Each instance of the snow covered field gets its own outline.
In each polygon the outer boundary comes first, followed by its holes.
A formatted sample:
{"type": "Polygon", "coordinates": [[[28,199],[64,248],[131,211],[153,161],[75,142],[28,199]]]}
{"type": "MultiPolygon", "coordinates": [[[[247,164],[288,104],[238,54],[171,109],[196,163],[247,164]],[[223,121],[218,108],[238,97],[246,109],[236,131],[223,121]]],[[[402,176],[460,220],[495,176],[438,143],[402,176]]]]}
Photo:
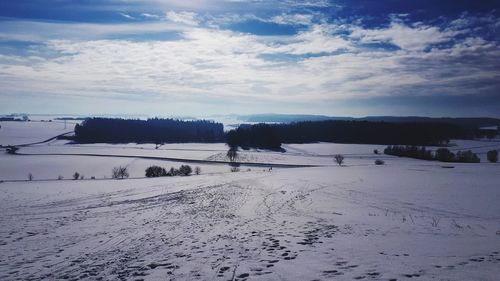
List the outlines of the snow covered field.
{"type": "Polygon", "coordinates": [[[12,121],[4,121],[0,123],[0,145],[20,145],[44,141],[57,135],[73,131],[75,125],[75,121],[67,121],[66,128],[64,121],[41,122],[41,121],[20,122],[12,121]]]}
{"type": "MultiPolygon", "coordinates": [[[[0,280],[498,280],[500,273],[500,165],[483,162],[479,164],[453,164],[454,169],[444,169],[442,163],[372,154],[374,149],[383,150],[384,146],[339,144],[286,144],[287,152],[241,151],[240,161],[248,163],[284,164],[269,171],[266,165],[244,166],[238,173],[230,173],[228,165],[209,161],[225,161],[226,146],[222,144],[170,144],[156,149],[152,144],[105,145],[76,145],[61,141],[51,141],[46,143],[22,147],[19,155],[0,154],[0,204],[0,280]],[[145,167],[155,164],[168,168],[186,164],[202,167],[202,174],[184,177],[143,178],[145,167]],[[127,166],[133,179],[109,180],[111,169],[117,165],[127,166]],[[59,174],[69,179],[74,170],[86,175],[86,180],[56,180],[59,174]],[[345,166],[340,167],[331,160],[336,152],[346,155],[345,166]],[[377,157],[387,162],[382,167],[372,164],[377,157]],[[287,168],[286,164],[312,165],[300,168],[287,168]],[[33,173],[35,181],[26,181],[28,172],[33,173]]],[[[500,143],[457,141],[457,147],[482,153],[490,149],[500,149],[500,143]]],[[[43,140],[54,136],[47,133],[42,136],[32,136],[32,140],[43,140]]]]}

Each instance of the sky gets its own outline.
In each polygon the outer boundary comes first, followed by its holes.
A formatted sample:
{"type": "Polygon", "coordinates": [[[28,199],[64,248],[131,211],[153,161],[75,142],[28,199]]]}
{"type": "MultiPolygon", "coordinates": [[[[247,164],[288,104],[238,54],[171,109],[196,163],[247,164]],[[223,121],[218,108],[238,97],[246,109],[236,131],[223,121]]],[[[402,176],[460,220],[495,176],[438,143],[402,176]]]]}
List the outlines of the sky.
{"type": "Polygon", "coordinates": [[[500,117],[500,0],[285,0],[281,1],[259,0],[21,0],[0,0],[0,113],[65,114],[93,115],[98,114],[137,114],[149,116],[207,116],[217,114],[289,113],[340,116],[371,116],[375,115],[455,117],[476,116],[500,117]]]}

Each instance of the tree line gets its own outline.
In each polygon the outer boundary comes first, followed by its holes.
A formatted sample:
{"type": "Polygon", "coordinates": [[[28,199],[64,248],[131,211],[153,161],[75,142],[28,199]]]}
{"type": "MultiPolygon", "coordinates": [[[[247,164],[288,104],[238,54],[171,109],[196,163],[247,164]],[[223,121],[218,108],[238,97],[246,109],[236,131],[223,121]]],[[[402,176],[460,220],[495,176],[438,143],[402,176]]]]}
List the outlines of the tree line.
{"type": "Polygon", "coordinates": [[[187,121],[171,119],[160,119],[156,118],[144,120],[132,119],[100,118],[90,118],[75,126],[75,141],[86,143],[104,142],[109,143],[126,143],[130,142],[143,143],[202,142],[208,143],[226,141],[232,150],[240,147],[244,149],[253,148],[268,149],[282,151],[281,143],[301,143],[324,142],[372,144],[393,144],[426,146],[447,144],[451,138],[470,138],[473,132],[463,127],[451,124],[441,123],[399,123],[331,120],[323,121],[307,121],[284,124],[266,124],[242,125],[224,134],[223,124],[204,120],[187,121]]]}
{"type": "Polygon", "coordinates": [[[220,142],[224,140],[223,124],[205,120],[186,121],[173,119],[162,119],[156,118],[144,120],[134,119],[100,118],[88,118],[80,124],[75,125],[75,135],[74,139],[79,142],[88,143],[102,142],[107,143],[126,143],[130,142],[143,143],[157,143],[190,142],[202,142],[207,143],[216,142],[220,142]]]}
{"type": "Polygon", "coordinates": [[[259,148],[275,150],[281,150],[281,143],[301,143],[324,142],[370,144],[393,144],[395,143],[405,145],[440,145],[448,143],[451,138],[466,138],[470,137],[470,131],[456,125],[441,123],[395,123],[379,122],[357,121],[329,121],[310,121],[298,122],[287,124],[261,124],[241,126],[236,129],[229,131],[226,136],[226,142],[230,147],[255,148],[259,148]]]}
{"type": "Polygon", "coordinates": [[[473,163],[480,163],[480,158],[476,154],[469,150],[463,151],[459,151],[455,153],[446,148],[440,148],[433,152],[431,150],[427,150],[425,147],[409,146],[396,146],[389,146],[384,149],[384,154],[392,155],[396,156],[413,158],[427,160],[435,160],[443,162],[450,162],[473,163]]]}

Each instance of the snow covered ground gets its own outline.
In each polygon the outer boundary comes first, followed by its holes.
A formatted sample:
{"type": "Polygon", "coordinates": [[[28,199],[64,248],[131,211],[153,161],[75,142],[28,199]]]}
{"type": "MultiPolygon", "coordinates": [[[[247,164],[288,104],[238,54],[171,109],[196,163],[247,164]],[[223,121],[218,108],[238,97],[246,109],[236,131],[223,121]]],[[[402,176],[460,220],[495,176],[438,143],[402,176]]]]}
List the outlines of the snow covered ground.
{"type": "Polygon", "coordinates": [[[73,131],[75,125],[75,121],[67,121],[65,126],[64,121],[59,121],[55,120],[51,122],[32,121],[28,122],[12,121],[4,121],[0,122],[0,145],[20,145],[44,141],[57,135],[73,131]]]}
{"type": "MultiPolygon", "coordinates": [[[[0,280],[498,280],[500,273],[500,163],[453,164],[454,168],[444,168],[442,163],[372,154],[374,149],[383,150],[383,146],[342,144],[286,144],[287,153],[252,150],[239,153],[241,162],[276,164],[307,164],[311,167],[294,168],[274,167],[270,172],[266,165],[244,166],[240,172],[230,173],[228,165],[208,161],[225,161],[226,146],[222,144],[170,144],[156,149],[152,144],[105,145],[73,145],[59,140],[20,148],[20,153],[46,155],[0,155],[0,207],[0,280]],[[167,167],[185,164],[202,167],[202,174],[184,177],[143,178],[145,167],[155,164],[167,167]],[[127,166],[133,178],[122,180],[109,179],[111,169],[117,165],[127,166]],[[86,176],[85,180],[56,180],[58,174],[68,178],[77,170],[86,176]],[[332,161],[335,153],[345,154],[345,165],[341,168],[332,161]],[[387,163],[379,167],[373,163],[378,157],[387,163]],[[34,175],[34,181],[26,181],[27,172],[34,175]]],[[[479,152],[500,147],[497,143],[458,141],[456,146],[479,152]]]]}

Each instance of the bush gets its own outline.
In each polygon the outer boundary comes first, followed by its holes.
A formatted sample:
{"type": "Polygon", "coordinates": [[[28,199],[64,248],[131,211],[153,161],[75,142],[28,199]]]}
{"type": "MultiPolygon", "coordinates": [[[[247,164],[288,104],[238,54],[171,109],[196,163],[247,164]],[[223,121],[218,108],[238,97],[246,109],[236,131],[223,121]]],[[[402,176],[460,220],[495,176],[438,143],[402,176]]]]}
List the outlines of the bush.
{"type": "Polygon", "coordinates": [[[452,162],[475,163],[480,163],[480,158],[470,150],[466,151],[458,151],[456,155],[446,148],[441,148],[437,149],[434,156],[431,151],[427,150],[423,147],[419,148],[415,146],[389,146],[383,150],[385,154],[407,157],[419,159],[430,160],[435,160],[443,162],[452,162]]]}
{"type": "Polygon", "coordinates": [[[431,151],[425,149],[427,148],[423,147],[420,148],[416,146],[389,146],[384,149],[384,154],[390,155],[394,155],[396,156],[413,158],[427,160],[433,160],[434,158],[431,151]]]}
{"type": "Polygon", "coordinates": [[[63,180],[65,178],[61,175],[59,175],[57,179],[59,180],[63,180]]]}
{"type": "Polygon", "coordinates": [[[380,159],[376,159],[375,161],[375,165],[383,165],[386,163],[384,161],[380,159]]]}
{"type": "Polygon", "coordinates": [[[159,166],[151,166],[146,169],[145,174],[146,177],[158,177],[167,176],[167,173],[165,169],[159,166]]]}
{"type": "Polygon", "coordinates": [[[181,165],[181,167],[179,169],[179,174],[185,176],[189,176],[192,172],[192,168],[188,165],[181,165]]]}
{"type": "Polygon", "coordinates": [[[77,172],[75,172],[72,177],[73,177],[73,180],[78,180],[80,178],[80,174],[77,172]]]}
{"type": "Polygon", "coordinates": [[[451,162],[455,159],[455,155],[446,148],[440,148],[436,151],[435,158],[437,160],[443,162],[451,162]]]}
{"type": "Polygon", "coordinates": [[[200,175],[201,173],[201,168],[198,166],[196,166],[194,170],[194,172],[196,175],[200,175]]]}
{"type": "Polygon", "coordinates": [[[374,154],[379,154],[379,153],[378,149],[376,149],[372,152],[374,152],[374,154]]]}
{"type": "Polygon", "coordinates": [[[458,151],[455,160],[459,162],[468,163],[480,163],[480,158],[470,150],[466,150],[468,151],[458,151]]]}
{"type": "Polygon", "coordinates": [[[493,163],[499,162],[498,161],[498,151],[496,150],[491,150],[487,152],[487,157],[488,161],[492,162],[493,163]]]}
{"type": "Polygon", "coordinates": [[[117,179],[121,179],[130,177],[126,167],[118,166],[120,167],[117,167],[113,168],[112,173],[112,178],[117,179]]]}
{"type": "Polygon", "coordinates": [[[344,161],[344,156],[339,154],[336,154],[334,157],[334,160],[340,167],[344,161]]]}
{"type": "Polygon", "coordinates": [[[167,176],[175,176],[179,174],[179,171],[172,167],[171,167],[168,173],[167,172],[167,176]]]}

